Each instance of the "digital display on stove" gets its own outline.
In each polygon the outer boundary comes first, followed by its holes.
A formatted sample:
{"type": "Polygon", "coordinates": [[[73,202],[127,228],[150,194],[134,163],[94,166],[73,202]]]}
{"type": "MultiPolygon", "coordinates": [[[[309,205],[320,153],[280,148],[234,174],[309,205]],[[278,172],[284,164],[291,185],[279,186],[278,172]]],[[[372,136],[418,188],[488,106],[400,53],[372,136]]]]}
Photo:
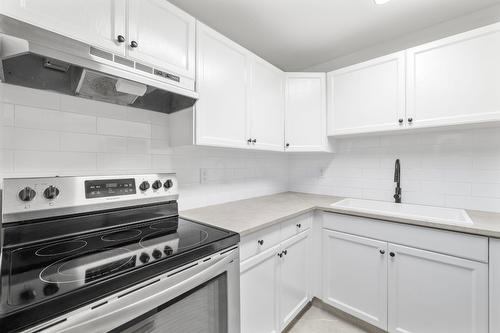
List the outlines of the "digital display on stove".
{"type": "Polygon", "coordinates": [[[117,196],[128,195],[136,194],[136,189],[135,178],[125,179],[103,180],[91,180],[85,181],[85,194],[87,199],[91,199],[96,198],[117,196]]]}

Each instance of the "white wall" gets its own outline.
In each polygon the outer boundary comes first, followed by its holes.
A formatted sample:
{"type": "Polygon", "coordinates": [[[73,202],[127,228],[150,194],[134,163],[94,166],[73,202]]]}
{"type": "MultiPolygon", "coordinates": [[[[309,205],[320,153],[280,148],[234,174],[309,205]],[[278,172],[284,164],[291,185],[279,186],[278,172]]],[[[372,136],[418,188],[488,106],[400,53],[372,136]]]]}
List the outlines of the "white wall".
{"type": "Polygon", "coordinates": [[[415,134],[373,136],[338,140],[336,144],[337,154],[308,154],[294,155],[289,161],[290,190],[350,197],[392,201],[393,189],[394,163],[396,158],[401,159],[401,168],[403,202],[453,207],[500,212],[500,128],[478,129],[429,132],[415,134]]]}
{"type": "Polygon", "coordinates": [[[88,100],[36,90],[13,86],[0,83],[0,118],[1,124],[0,149],[0,177],[85,175],[163,172],[177,172],[181,191],[180,208],[184,209],[285,191],[287,183],[287,156],[283,153],[271,153],[197,147],[171,148],[169,144],[169,115],[88,100]],[[200,183],[202,171],[204,182],[200,183]]]}

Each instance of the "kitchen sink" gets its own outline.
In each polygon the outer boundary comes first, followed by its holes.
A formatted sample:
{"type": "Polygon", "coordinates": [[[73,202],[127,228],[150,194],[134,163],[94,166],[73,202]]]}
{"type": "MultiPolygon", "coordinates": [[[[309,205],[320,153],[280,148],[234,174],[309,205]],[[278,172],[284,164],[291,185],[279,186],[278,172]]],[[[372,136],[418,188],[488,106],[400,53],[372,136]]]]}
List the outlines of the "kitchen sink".
{"type": "Polygon", "coordinates": [[[466,211],[462,209],[439,207],[411,204],[403,204],[381,201],[348,198],[330,205],[334,208],[349,211],[370,214],[382,215],[386,216],[424,221],[434,223],[469,224],[473,223],[466,211]]]}

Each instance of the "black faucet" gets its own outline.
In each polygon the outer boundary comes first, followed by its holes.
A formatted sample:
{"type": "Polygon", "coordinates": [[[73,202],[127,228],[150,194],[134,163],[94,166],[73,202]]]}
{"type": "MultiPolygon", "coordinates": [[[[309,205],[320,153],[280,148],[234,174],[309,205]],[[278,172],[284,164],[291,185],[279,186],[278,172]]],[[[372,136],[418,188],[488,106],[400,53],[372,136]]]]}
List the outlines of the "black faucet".
{"type": "Polygon", "coordinates": [[[395,203],[401,203],[401,197],[402,197],[401,193],[400,180],[401,182],[400,165],[400,160],[398,159],[396,159],[395,164],[394,181],[396,184],[395,193],[394,195],[395,203]]]}

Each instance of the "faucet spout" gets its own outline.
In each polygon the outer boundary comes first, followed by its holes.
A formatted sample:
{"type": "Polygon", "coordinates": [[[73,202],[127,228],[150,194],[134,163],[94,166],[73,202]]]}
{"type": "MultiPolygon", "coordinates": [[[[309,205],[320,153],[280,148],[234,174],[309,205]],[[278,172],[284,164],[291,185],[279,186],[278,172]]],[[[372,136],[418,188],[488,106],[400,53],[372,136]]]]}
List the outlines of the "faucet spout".
{"type": "Polygon", "coordinates": [[[394,180],[395,184],[396,183],[395,193],[394,195],[395,203],[401,203],[401,202],[402,194],[401,196],[402,190],[400,186],[401,176],[400,160],[398,159],[396,159],[395,163],[394,180]]]}

